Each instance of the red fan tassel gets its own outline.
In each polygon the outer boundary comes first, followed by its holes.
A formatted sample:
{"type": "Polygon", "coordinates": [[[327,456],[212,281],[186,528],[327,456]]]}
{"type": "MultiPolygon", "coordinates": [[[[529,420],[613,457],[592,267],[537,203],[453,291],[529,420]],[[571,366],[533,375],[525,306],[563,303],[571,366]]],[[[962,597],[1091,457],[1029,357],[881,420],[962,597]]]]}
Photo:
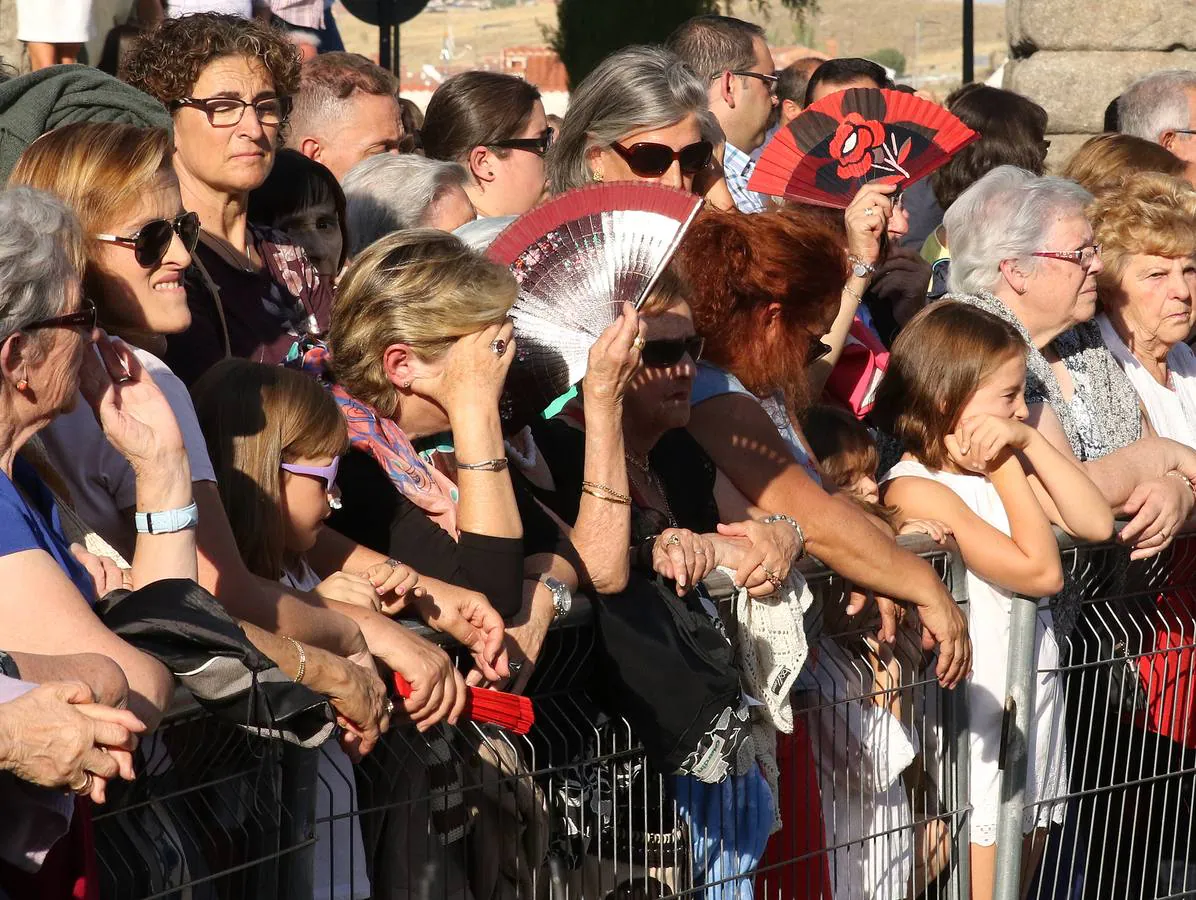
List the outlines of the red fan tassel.
{"type": "MultiPolygon", "coordinates": [[[[465,717],[481,724],[492,724],[520,735],[527,734],[535,722],[534,710],[531,700],[521,695],[470,686],[464,713],[465,717]]],[[[395,689],[402,698],[410,698],[412,691],[410,683],[399,673],[394,673],[395,689]]]]}

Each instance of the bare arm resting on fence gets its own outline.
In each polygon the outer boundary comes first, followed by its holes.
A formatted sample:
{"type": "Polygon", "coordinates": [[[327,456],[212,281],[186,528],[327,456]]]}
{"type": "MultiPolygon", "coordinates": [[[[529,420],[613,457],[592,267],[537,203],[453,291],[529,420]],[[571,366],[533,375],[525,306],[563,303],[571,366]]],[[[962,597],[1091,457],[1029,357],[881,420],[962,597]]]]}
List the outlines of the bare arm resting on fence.
{"type": "Polygon", "coordinates": [[[916,604],[928,631],[940,648],[937,674],[944,684],[955,685],[971,670],[971,647],[964,617],[929,564],[903,549],[873,526],[850,501],[827,494],[797,465],[764,409],[750,397],[732,394],[709,399],[694,408],[689,429],[718,467],[752,504],[762,509],[790,514],[803,526],[808,552],[844,577],[860,586],[916,604]]]}
{"type": "Polygon", "coordinates": [[[21,680],[41,684],[53,682],[78,682],[87,686],[97,703],[119,708],[126,707],[129,688],[127,678],[119,665],[109,658],[99,653],[87,653],[47,655],[7,651],[16,666],[21,680]]]}

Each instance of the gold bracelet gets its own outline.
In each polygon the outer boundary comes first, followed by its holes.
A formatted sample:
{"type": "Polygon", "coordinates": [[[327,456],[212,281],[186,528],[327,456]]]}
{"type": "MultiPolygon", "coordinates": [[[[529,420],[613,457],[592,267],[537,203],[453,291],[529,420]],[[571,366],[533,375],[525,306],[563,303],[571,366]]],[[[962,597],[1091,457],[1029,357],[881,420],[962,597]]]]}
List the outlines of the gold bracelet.
{"type": "Polygon", "coordinates": [[[582,492],[602,500],[622,505],[631,505],[631,500],[630,496],[617,491],[604,484],[586,481],[582,481],[582,492]]]}
{"type": "Polygon", "coordinates": [[[854,297],[858,302],[862,303],[863,299],[862,295],[850,288],[844,285],[842,291],[847,293],[854,297]]]}
{"type": "Polygon", "coordinates": [[[1193,495],[1194,499],[1196,499],[1196,484],[1193,484],[1192,480],[1188,478],[1180,472],[1176,470],[1171,470],[1166,473],[1166,475],[1179,478],[1185,482],[1193,495]]]}
{"type": "Polygon", "coordinates": [[[297,684],[302,683],[306,667],[306,654],[303,645],[295,639],[284,635],[284,639],[291,642],[295,648],[298,656],[298,669],[293,681],[297,684]]]}

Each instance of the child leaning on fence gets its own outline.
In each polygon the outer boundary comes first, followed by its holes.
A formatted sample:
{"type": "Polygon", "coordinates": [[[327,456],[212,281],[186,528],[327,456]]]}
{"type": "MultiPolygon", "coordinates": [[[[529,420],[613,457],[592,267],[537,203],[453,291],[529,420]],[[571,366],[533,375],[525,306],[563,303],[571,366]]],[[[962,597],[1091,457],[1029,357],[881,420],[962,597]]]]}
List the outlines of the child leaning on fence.
{"type": "MultiPolygon", "coordinates": [[[[995,872],[1001,726],[1007,688],[1011,598],[1016,594],[1033,598],[1048,597],[1062,589],[1063,572],[1052,523],[1083,540],[1106,540],[1112,532],[1112,513],[1093,483],[1024,421],[1025,344],[1016,330],[993,315],[956,302],[942,302],[919,312],[898,337],[873,415],[879,425],[902,443],[905,453],[884,478],[881,499],[902,515],[942,521],[953,531],[967,570],[969,628],[986,639],[975,644],[972,677],[967,684],[970,738],[971,873],[973,898],[991,898],[995,872]]],[[[1036,635],[1037,709],[1027,741],[1032,762],[1026,784],[1026,809],[1035,811],[1037,799],[1060,795],[1065,774],[1062,691],[1054,673],[1059,658],[1050,613],[1044,606],[1039,613],[1036,635]]],[[[1036,866],[1044,834],[1032,819],[1023,822],[1028,868],[1036,866]]]]}

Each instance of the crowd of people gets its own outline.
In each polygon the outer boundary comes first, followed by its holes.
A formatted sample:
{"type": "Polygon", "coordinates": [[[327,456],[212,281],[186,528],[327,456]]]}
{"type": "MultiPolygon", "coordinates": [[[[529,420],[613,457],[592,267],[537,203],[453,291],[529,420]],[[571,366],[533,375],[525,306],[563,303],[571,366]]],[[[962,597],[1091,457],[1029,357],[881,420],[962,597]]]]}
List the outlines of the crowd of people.
{"type": "MultiPolygon", "coordinates": [[[[778,73],[761,28],[733,18],[706,15],[681,24],[664,45],[624,48],[575,85],[565,117],[551,123],[535,86],[511,76],[475,70],[445,80],[418,121],[401,103],[394,75],[352,53],[306,54],[262,17],[199,13],[164,17],[128,42],[115,77],[81,65],[56,65],[0,84],[0,484],[0,789],[12,828],[0,836],[0,897],[50,896],[74,861],[54,853],[123,779],[136,778],[137,745],[163,720],[180,670],[107,618],[114,600],[162,582],[196,585],[281,680],[312,692],[330,726],[292,735],[311,746],[334,732],[320,765],[367,768],[396,733],[458,722],[470,687],[526,688],[551,626],[582,592],[595,598],[612,707],[632,718],[692,830],[695,877],[711,897],[750,897],[756,867],[774,867],[755,893],[772,898],[856,896],[831,878],[820,849],[847,840],[810,800],[837,778],[789,698],[814,689],[830,645],[806,656],[798,560],[812,555],[855,586],[846,614],[877,618],[879,648],[912,610],[940,687],[968,693],[972,897],[992,896],[1011,596],[1046,597],[1036,639],[1039,717],[1025,802],[1058,794],[1065,769],[1056,633],[1075,626],[1053,527],[1084,541],[1120,540],[1138,560],[1167,549],[1196,505],[1196,359],[1190,346],[1196,285],[1196,73],[1162,72],[1138,81],[1111,105],[1113,125],[1047,176],[1047,113],[1030,99],[991,86],[963,85],[945,106],[981,137],[914,185],[865,184],[842,212],[760,195],[747,187],[763,146],[812,104],[845,89],[899,89],[865,59],[801,60],[778,73]],[[520,286],[484,249],[507,224],[556,194],[610,182],[647,182],[690,191],[706,201],[672,261],[638,308],[628,305],[594,343],[577,393],[546,416],[511,428],[503,389],[520,343],[509,316],[520,286]],[[692,601],[716,567],[730,572],[747,605],[789,594],[792,673],[776,698],[735,660],[722,731],[693,735],[678,759],[669,719],[716,701],[698,678],[666,698],[651,683],[681,664],[637,641],[654,609],[692,601]],[[961,611],[931,566],[895,540],[908,533],[956,543],[968,569],[969,606],[961,611]],[[465,669],[407,625],[417,620],[459,642],[472,663],[465,669]],[[737,830],[733,854],[698,846],[709,830],[737,830]],[[387,697],[390,672],[410,684],[409,696],[387,697]]],[[[369,896],[389,896],[405,853],[383,821],[350,857],[369,896]]],[[[1025,825],[1029,874],[1052,824],[1049,810],[1025,825]]],[[[389,797],[380,778],[358,785],[361,807],[385,810],[389,797]]],[[[900,872],[858,896],[907,896],[910,871],[900,872]]]]}

